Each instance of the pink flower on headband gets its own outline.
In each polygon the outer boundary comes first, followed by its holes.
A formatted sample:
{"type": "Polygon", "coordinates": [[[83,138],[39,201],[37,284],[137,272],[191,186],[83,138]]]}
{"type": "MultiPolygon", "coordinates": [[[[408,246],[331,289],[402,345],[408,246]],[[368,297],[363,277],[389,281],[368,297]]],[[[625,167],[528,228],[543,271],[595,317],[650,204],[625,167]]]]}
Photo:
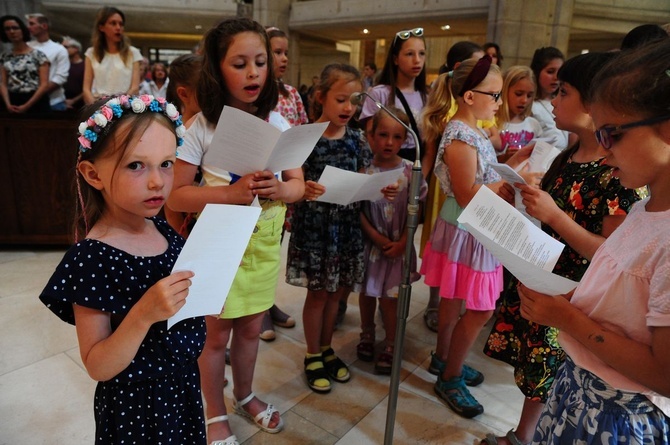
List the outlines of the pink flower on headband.
{"type": "Polygon", "coordinates": [[[125,113],[130,112],[137,114],[148,112],[152,112],[161,113],[174,123],[175,127],[175,133],[177,137],[177,146],[182,146],[185,130],[179,112],[175,106],[162,98],[158,99],[151,95],[129,96],[125,95],[121,95],[116,97],[112,97],[86,120],[78,125],[80,151],[85,152],[92,148],[92,144],[105,134],[102,129],[107,128],[108,124],[121,118],[125,113]]]}
{"type": "Polygon", "coordinates": [[[91,147],[91,143],[88,139],[83,136],[80,136],[78,139],[80,145],[86,149],[90,149],[91,147]]]}
{"type": "Polygon", "coordinates": [[[100,110],[101,114],[107,119],[107,121],[111,120],[113,117],[113,113],[112,109],[108,106],[103,106],[100,110]]]}
{"type": "Polygon", "coordinates": [[[140,95],[139,98],[146,106],[149,106],[150,104],[153,100],[154,99],[153,96],[144,94],[145,95],[140,95]]]}
{"type": "Polygon", "coordinates": [[[158,103],[162,105],[166,103],[167,102],[165,98],[161,97],[156,97],[155,99],[158,103]]]}

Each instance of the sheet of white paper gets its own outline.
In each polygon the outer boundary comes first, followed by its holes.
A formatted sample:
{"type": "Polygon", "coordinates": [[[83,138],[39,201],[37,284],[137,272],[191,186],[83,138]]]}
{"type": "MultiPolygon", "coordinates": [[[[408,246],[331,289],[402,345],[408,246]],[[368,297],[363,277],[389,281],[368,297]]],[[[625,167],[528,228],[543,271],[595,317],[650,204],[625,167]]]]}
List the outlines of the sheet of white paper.
{"type": "Polygon", "coordinates": [[[535,144],[534,148],[528,160],[529,166],[529,171],[534,172],[546,172],[555,158],[562,152],[549,143],[538,139],[535,144]]]}
{"type": "Polygon", "coordinates": [[[205,158],[206,163],[241,176],[258,171],[267,170],[278,172],[289,169],[301,167],[314,148],[318,140],[327,126],[328,122],[302,125],[290,128],[283,132],[271,124],[248,113],[226,105],[222,111],[205,158]]]}
{"type": "Polygon", "coordinates": [[[244,253],[261,211],[260,207],[217,204],[207,204],[197,221],[186,242],[174,266],[172,271],[191,270],[195,274],[184,306],[172,317],[168,320],[168,329],[181,320],[197,316],[220,314],[244,253]]]}
{"type": "Polygon", "coordinates": [[[467,223],[501,246],[507,251],[544,270],[551,271],[556,263],[563,249],[564,245],[535,226],[515,209],[487,187],[481,187],[477,193],[463,211],[458,219],[459,223],[463,224],[467,223]]]}
{"type": "MultiPolygon", "coordinates": [[[[517,173],[517,171],[506,164],[498,163],[491,163],[490,165],[495,171],[499,173],[503,180],[512,185],[515,183],[519,183],[526,184],[525,180],[517,173]]],[[[515,208],[538,227],[541,225],[540,221],[530,216],[526,211],[525,207],[522,202],[522,198],[519,189],[515,188],[515,208]]],[[[522,168],[524,164],[520,166],[522,168]]]]}
{"type": "Polygon", "coordinates": [[[375,173],[370,175],[343,170],[332,166],[326,166],[318,182],[324,186],[326,190],[324,194],[319,197],[317,201],[327,202],[342,205],[346,205],[355,202],[364,200],[375,201],[381,199],[383,195],[380,190],[387,186],[396,182],[404,172],[402,168],[383,172],[375,173]]]}
{"type": "Polygon", "coordinates": [[[489,163],[490,166],[507,182],[511,185],[515,183],[519,183],[526,184],[525,180],[520,176],[518,172],[508,165],[503,163],[489,163]]]}
{"type": "Polygon", "coordinates": [[[529,288],[541,293],[552,295],[556,295],[568,293],[576,287],[578,283],[560,276],[529,263],[516,255],[512,254],[494,241],[475,229],[471,224],[464,223],[470,233],[479,241],[518,279],[529,288]]]}
{"type": "Polygon", "coordinates": [[[537,291],[553,295],[566,293],[576,287],[577,283],[551,273],[565,245],[551,237],[535,226],[516,210],[487,187],[481,187],[477,193],[459,216],[458,221],[502,263],[511,273],[527,286],[537,291]]]}

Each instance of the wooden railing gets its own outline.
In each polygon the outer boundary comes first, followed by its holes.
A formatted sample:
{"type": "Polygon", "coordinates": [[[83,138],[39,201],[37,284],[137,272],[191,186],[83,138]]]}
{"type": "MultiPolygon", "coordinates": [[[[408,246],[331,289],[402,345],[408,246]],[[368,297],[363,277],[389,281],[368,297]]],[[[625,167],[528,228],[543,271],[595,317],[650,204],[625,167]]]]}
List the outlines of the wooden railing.
{"type": "Polygon", "coordinates": [[[72,243],[72,225],[76,195],[73,182],[77,152],[76,132],[79,118],[76,113],[54,113],[43,118],[0,115],[0,214],[0,245],[15,244],[66,245],[72,243]]]}

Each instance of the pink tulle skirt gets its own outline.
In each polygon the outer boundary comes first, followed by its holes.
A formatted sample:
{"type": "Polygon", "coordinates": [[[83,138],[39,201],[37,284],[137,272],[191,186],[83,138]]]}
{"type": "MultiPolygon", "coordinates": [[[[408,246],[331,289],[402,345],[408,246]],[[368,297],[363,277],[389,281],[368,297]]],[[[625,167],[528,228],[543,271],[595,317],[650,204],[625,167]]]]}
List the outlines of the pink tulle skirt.
{"type": "Polygon", "coordinates": [[[431,287],[438,287],[440,296],[444,298],[456,298],[465,300],[467,309],[483,311],[495,309],[495,304],[503,288],[503,275],[502,266],[491,253],[463,228],[458,226],[456,219],[462,210],[455,202],[455,198],[447,199],[440,217],[438,217],[429,242],[426,245],[420,272],[425,277],[424,282],[431,287]],[[453,222],[445,220],[445,213],[447,218],[453,222]]]}

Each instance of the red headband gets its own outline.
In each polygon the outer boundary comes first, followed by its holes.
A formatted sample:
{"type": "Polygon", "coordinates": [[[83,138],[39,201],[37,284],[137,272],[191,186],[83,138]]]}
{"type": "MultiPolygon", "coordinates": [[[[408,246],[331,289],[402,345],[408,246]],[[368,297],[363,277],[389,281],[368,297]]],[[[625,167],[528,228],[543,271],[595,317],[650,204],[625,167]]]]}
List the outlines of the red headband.
{"type": "Polygon", "coordinates": [[[468,75],[458,95],[458,96],[462,97],[467,91],[472,89],[481,83],[485,79],[489,72],[492,63],[492,59],[489,55],[485,55],[477,61],[471,72],[468,75]]]}

